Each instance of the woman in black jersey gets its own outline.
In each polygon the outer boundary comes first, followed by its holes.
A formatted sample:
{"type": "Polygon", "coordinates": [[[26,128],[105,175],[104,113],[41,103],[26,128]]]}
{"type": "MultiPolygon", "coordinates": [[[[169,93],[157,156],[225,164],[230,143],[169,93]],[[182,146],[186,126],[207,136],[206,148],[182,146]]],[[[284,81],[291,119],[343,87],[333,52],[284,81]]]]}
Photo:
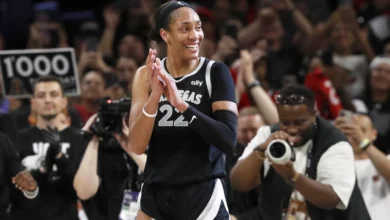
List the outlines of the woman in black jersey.
{"type": "Polygon", "coordinates": [[[198,14],[186,2],[172,1],[160,6],[156,12],[154,20],[153,40],[167,43],[167,57],[160,61],[156,56],[156,51],[150,49],[145,66],[138,69],[133,83],[132,102],[129,123],[130,127],[128,149],[137,154],[143,154],[149,144],[147,164],[144,175],[144,182],[139,199],[139,210],[137,219],[175,220],[216,219],[229,219],[229,214],[225,199],[224,190],[221,178],[225,177],[224,166],[224,153],[230,152],[236,144],[237,110],[234,85],[230,72],[225,64],[199,57],[200,44],[204,36],[198,14]]]}

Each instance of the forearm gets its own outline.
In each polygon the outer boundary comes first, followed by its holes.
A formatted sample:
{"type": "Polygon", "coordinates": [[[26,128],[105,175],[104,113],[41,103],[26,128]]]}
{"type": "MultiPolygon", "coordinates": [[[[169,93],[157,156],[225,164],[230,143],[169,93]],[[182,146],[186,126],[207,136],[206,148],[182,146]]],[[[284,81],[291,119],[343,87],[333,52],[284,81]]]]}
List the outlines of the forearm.
{"type": "Polygon", "coordinates": [[[259,19],[257,19],[241,30],[239,31],[238,36],[237,36],[240,47],[242,48],[246,47],[253,42],[257,40],[261,37],[262,33],[261,28],[261,23],[259,19]]]}
{"type": "Polygon", "coordinates": [[[187,109],[183,113],[184,118],[189,122],[189,126],[195,130],[199,136],[209,143],[213,145],[220,150],[225,153],[231,152],[231,150],[235,147],[237,138],[237,117],[234,113],[227,110],[222,110],[214,112],[215,119],[210,117],[199,111],[196,108],[189,105],[187,109]]]}
{"type": "Polygon", "coordinates": [[[100,42],[99,47],[101,53],[106,56],[112,56],[114,55],[113,50],[113,44],[116,30],[114,29],[105,28],[100,42]]]}
{"type": "Polygon", "coordinates": [[[335,208],[340,201],[339,197],[330,185],[326,185],[309,178],[304,175],[300,175],[297,181],[295,186],[296,190],[302,194],[304,198],[316,206],[323,209],[330,209],[335,208]]]}
{"type": "Polygon", "coordinates": [[[252,97],[263,118],[267,124],[273,124],[278,122],[279,120],[277,111],[276,106],[273,102],[269,96],[261,87],[257,86],[250,90],[251,97],[252,97]]]}
{"type": "Polygon", "coordinates": [[[97,191],[99,187],[99,177],[97,173],[98,151],[98,147],[99,143],[97,138],[95,136],[89,143],[86,150],[78,170],[77,171],[73,183],[75,189],[79,198],[83,200],[86,200],[93,196],[97,191]]]}
{"type": "Polygon", "coordinates": [[[386,155],[379,150],[373,145],[371,145],[366,149],[366,153],[374,165],[379,174],[384,177],[389,184],[390,184],[390,161],[386,156],[386,155]]]}
{"type": "Polygon", "coordinates": [[[232,169],[230,173],[230,180],[232,187],[238,191],[249,191],[258,185],[261,181],[260,171],[263,166],[264,159],[260,159],[256,152],[252,152],[249,156],[244,159],[237,161],[236,165],[232,169]]]}
{"type": "Polygon", "coordinates": [[[292,14],[294,21],[298,28],[304,35],[306,37],[311,36],[313,33],[313,27],[311,23],[301,11],[292,8],[292,14]]]}
{"type": "Polygon", "coordinates": [[[360,45],[363,52],[366,57],[368,63],[369,63],[374,59],[375,55],[375,53],[368,40],[367,41],[368,37],[363,37],[360,31],[361,30],[356,30],[354,31],[354,35],[355,35],[359,45],[360,45]]]}
{"type": "Polygon", "coordinates": [[[158,106],[160,97],[155,95],[152,93],[144,106],[138,106],[139,110],[138,117],[130,127],[129,132],[129,140],[127,149],[136,154],[140,155],[144,153],[148,145],[153,129],[155,121],[155,117],[148,117],[142,112],[144,108],[146,113],[152,115],[158,112],[158,106]]]}
{"type": "Polygon", "coordinates": [[[143,172],[144,172],[145,167],[147,158],[146,154],[138,155],[131,152],[129,152],[130,157],[132,158],[137,165],[139,169],[143,172]]]}

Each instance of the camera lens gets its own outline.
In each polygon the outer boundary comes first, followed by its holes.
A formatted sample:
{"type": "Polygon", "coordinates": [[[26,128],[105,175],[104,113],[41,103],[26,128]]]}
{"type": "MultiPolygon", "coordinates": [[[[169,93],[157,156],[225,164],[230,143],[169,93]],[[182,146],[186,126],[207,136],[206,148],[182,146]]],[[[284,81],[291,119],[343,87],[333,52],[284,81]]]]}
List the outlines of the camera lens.
{"type": "Polygon", "coordinates": [[[283,143],[281,143],[275,142],[277,143],[273,143],[269,150],[270,150],[271,155],[276,158],[280,158],[286,153],[286,149],[283,143]]]}

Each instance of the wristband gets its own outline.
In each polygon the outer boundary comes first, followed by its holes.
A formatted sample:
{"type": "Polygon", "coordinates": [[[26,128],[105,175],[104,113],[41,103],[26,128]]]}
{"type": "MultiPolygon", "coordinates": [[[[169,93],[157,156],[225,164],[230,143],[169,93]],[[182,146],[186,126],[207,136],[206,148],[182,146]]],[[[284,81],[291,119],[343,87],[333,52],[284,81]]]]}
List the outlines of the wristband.
{"type": "Polygon", "coordinates": [[[157,116],[157,110],[155,114],[150,114],[145,111],[145,107],[143,107],[143,114],[148,117],[151,118],[153,118],[157,116]]]}
{"type": "Polygon", "coordinates": [[[247,90],[249,91],[253,88],[259,86],[261,86],[261,83],[257,80],[254,81],[248,85],[247,86],[247,90]]]}
{"type": "Polygon", "coordinates": [[[368,138],[364,138],[366,139],[362,139],[364,140],[360,143],[359,148],[363,151],[365,151],[371,144],[370,140],[368,138]]]}
{"type": "Polygon", "coordinates": [[[37,187],[34,191],[30,191],[24,190],[23,191],[24,196],[29,199],[33,199],[38,195],[39,191],[39,187],[37,187]]]}

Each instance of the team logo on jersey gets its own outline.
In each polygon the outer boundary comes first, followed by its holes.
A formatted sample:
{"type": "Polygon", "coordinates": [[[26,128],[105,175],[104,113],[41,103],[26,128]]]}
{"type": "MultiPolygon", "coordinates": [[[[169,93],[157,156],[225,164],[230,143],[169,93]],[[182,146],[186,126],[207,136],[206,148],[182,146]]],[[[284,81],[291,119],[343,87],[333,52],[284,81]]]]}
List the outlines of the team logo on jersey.
{"type": "Polygon", "coordinates": [[[191,85],[197,86],[201,87],[203,83],[203,82],[199,80],[194,80],[196,81],[191,81],[191,85]]]}
{"type": "MultiPolygon", "coordinates": [[[[193,103],[194,104],[199,105],[201,101],[203,95],[201,94],[197,94],[188,90],[178,90],[181,97],[182,97],[184,101],[193,103]]],[[[162,95],[159,102],[163,102],[168,100],[167,99],[166,97],[162,95]]]]}

